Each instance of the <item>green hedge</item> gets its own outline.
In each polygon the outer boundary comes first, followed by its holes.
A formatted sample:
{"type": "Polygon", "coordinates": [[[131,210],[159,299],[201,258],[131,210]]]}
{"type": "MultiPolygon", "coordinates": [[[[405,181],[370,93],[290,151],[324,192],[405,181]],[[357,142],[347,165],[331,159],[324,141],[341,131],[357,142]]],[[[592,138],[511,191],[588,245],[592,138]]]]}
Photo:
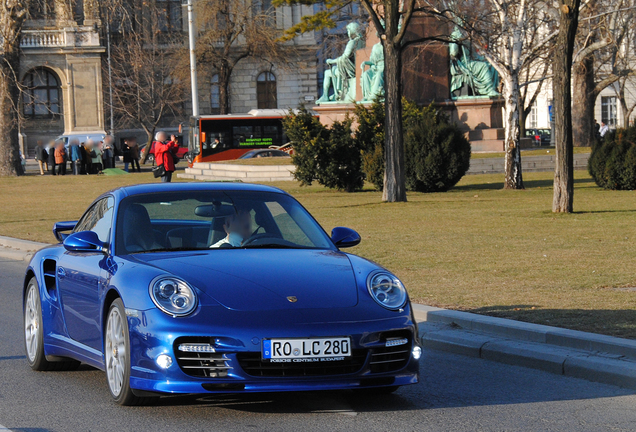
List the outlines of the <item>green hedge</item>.
{"type": "Polygon", "coordinates": [[[596,143],[593,147],[588,163],[588,171],[598,186],[608,189],[617,190],[632,190],[636,189],[636,125],[629,128],[609,132],[601,142],[596,143]]]}
{"type": "MultiPolygon", "coordinates": [[[[342,122],[334,122],[330,128],[325,127],[302,106],[297,113],[291,113],[282,121],[287,135],[293,143],[295,151],[292,160],[296,167],[295,178],[305,185],[310,185],[314,180],[327,187],[351,192],[362,189],[365,179],[381,190],[383,186],[385,165],[384,140],[385,109],[383,104],[377,102],[369,106],[357,105],[354,112],[357,128],[352,132],[353,119],[348,117],[342,122]]],[[[469,168],[471,152],[470,144],[456,125],[450,122],[445,115],[431,106],[419,109],[414,103],[403,101],[403,117],[406,185],[408,190],[424,192],[446,191],[454,186],[463,176],[469,168]]]]}

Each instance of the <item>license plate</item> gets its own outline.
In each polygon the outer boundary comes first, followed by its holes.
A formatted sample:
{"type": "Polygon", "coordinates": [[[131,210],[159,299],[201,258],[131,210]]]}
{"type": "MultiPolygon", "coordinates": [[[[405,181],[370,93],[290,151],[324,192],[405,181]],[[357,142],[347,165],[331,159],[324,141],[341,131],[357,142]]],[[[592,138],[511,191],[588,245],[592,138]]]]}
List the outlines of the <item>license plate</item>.
{"type": "Polygon", "coordinates": [[[334,338],[318,338],[296,339],[273,339],[263,340],[262,349],[262,356],[263,360],[279,361],[303,361],[299,359],[315,359],[319,361],[330,359],[335,361],[343,359],[351,356],[351,343],[349,337],[336,337],[334,338]]]}

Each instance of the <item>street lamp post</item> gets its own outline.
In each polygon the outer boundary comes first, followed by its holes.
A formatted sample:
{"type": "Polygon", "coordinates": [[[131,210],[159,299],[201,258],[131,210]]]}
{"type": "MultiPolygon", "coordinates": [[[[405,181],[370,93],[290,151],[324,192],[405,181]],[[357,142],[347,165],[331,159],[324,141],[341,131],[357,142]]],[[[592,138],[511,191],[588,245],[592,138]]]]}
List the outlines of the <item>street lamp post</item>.
{"type": "Polygon", "coordinates": [[[193,0],[187,0],[188,25],[189,37],[190,67],[192,99],[192,114],[195,118],[199,115],[198,92],[197,72],[195,46],[195,29],[193,5],[193,0]]]}

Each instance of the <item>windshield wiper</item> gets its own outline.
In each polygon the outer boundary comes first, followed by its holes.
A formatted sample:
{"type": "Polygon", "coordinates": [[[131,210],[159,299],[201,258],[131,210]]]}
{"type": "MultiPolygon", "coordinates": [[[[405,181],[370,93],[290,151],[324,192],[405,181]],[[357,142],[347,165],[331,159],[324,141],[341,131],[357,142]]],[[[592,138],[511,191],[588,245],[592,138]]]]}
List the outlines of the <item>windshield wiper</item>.
{"type": "Polygon", "coordinates": [[[287,245],[272,243],[267,243],[269,244],[249,245],[236,247],[239,248],[247,249],[256,248],[254,249],[261,248],[284,249],[296,249],[300,247],[295,246],[287,245]]]}
{"type": "Polygon", "coordinates": [[[186,251],[194,251],[205,250],[200,248],[178,247],[180,248],[161,248],[145,250],[131,253],[144,253],[163,252],[186,251]]]}

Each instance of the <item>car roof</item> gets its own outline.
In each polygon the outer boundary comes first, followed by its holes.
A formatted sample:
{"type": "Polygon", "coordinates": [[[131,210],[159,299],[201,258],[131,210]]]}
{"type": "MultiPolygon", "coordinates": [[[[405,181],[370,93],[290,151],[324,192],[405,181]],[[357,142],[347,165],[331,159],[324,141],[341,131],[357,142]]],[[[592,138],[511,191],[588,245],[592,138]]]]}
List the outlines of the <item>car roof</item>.
{"type": "Polygon", "coordinates": [[[271,192],[284,194],[288,193],[280,189],[269,186],[257,184],[236,182],[189,182],[185,183],[155,183],[132,185],[118,188],[105,193],[101,196],[110,195],[114,195],[121,199],[129,196],[152,193],[163,192],[178,192],[201,191],[240,191],[271,192]]]}

